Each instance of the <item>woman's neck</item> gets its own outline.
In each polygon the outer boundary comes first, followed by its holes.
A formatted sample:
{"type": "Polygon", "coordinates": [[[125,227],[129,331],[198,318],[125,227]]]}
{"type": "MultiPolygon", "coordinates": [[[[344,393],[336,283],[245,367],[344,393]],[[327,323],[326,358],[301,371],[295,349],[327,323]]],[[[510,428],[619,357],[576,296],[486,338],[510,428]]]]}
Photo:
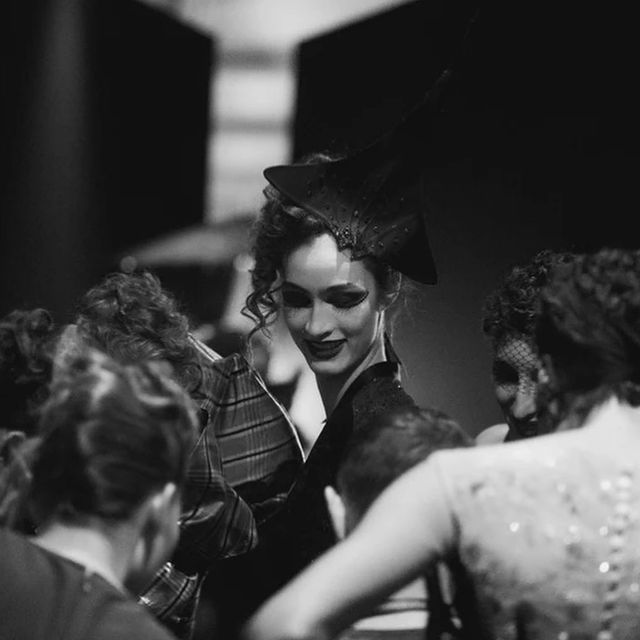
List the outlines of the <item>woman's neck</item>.
{"type": "Polygon", "coordinates": [[[335,408],[346,391],[359,375],[366,369],[375,364],[386,361],[383,334],[376,340],[361,362],[352,370],[339,375],[320,377],[316,376],[316,380],[327,418],[328,418],[335,408]]]}
{"type": "Polygon", "coordinates": [[[124,591],[123,583],[126,577],[132,551],[128,542],[129,535],[122,531],[112,536],[95,528],[59,523],[53,523],[31,540],[37,545],[67,559],[83,566],[89,571],[99,575],[119,590],[124,591]]]}

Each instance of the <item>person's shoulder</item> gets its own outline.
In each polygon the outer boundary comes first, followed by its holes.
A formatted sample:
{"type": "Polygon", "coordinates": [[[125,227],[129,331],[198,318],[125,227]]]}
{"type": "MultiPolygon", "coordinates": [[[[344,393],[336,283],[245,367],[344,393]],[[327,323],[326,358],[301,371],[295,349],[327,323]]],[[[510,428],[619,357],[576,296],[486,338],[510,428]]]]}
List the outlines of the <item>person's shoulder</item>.
{"type": "Polygon", "coordinates": [[[469,465],[473,466],[476,460],[484,459],[484,453],[478,457],[478,448],[474,446],[469,447],[458,447],[438,450],[433,453],[423,462],[419,465],[427,469],[438,469],[440,473],[444,473],[445,475],[449,475],[456,469],[468,469],[469,465]]]}
{"type": "Polygon", "coordinates": [[[112,599],[111,605],[96,622],[92,636],[93,640],[129,640],[133,638],[144,640],[175,640],[174,636],[154,618],[152,614],[142,605],[130,598],[112,599]]]}
{"type": "Polygon", "coordinates": [[[476,445],[482,446],[486,445],[503,443],[508,432],[508,426],[505,422],[488,427],[482,431],[476,436],[475,441],[476,445]]]}
{"type": "Polygon", "coordinates": [[[6,567],[15,566],[20,570],[27,568],[22,565],[27,561],[31,562],[38,561],[47,554],[39,547],[30,540],[29,537],[19,532],[11,530],[7,527],[0,527],[0,547],[4,551],[0,555],[0,563],[6,567]]]}
{"type": "Polygon", "coordinates": [[[566,455],[583,441],[582,434],[574,432],[555,433],[504,443],[499,446],[475,446],[434,452],[429,459],[435,461],[443,475],[450,480],[461,479],[465,482],[482,479],[487,482],[491,479],[509,477],[515,472],[522,478],[529,474],[538,478],[540,471],[540,465],[546,465],[551,457],[556,458],[561,455],[566,455]]]}
{"type": "Polygon", "coordinates": [[[0,542],[2,542],[2,548],[4,549],[6,544],[7,545],[11,544],[20,546],[28,544],[28,540],[21,534],[13,531],[7,527],[0,527],[0,542]]]}
{"type": "Polygon", "coordinates": [[[519,449],[520,442],[514,443],[505,443],[498,446],[482,446],[460,447],[436,451],[430,455],[423,465],[431,469],[425,472],[437,476],[444,484],[451,487],[464,485],[475,480],[484,481],[506,469],[519,466],[521,461],[516,449],[519,449]]]}
{"type": "Polygon", "coordinates": [[[404,408],[416,408],[417,406],[413,398],[408,394],[395,374],[395,369],[385,363],[381,363],[365,371],[362,379],[355,382],[356,389],[352,399],[355,417],[359,423],[371,417],[385,413],[389,411],[404,408]]]}

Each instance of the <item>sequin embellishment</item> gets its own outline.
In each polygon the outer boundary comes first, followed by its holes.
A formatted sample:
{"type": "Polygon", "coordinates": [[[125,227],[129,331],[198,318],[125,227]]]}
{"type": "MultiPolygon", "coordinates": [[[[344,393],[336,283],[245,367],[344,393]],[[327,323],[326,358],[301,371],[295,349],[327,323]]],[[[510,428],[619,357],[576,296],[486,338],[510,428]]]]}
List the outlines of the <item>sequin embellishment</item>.
{"type": "Polygon", "coordinates": [[[622,556],[631,515],[630,502],[632,482],[632,472],[624,469],[613,484],[606,481],[600,484],[603,492],[613,491],[615,499],[614,513],[609,527],[601,527],[600,534],[607,535],[609,542],[609,551],[608,558],[600,563],[599,572],[607,577],[607,590],[604,599],[599,632],[596,640],[613,640],[612,627],[616,609],[621,594],[620,575],[622,556]]]}

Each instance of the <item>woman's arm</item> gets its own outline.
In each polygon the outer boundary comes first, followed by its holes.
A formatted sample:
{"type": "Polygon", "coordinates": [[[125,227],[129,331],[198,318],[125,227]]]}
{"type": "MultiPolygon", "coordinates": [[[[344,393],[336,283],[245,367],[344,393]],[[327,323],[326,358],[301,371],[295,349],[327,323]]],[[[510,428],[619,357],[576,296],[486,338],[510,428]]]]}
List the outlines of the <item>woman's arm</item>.
{"type": "Polygon", "coordinates": [[[372,506],[364,519],[348,538],[320,558],[262,606],[244,629],[242,640],[327,640],[363,616],[397,589],[417,577],[432,562],[444,554],[454,535],[454,525],[439,475],[437,461],[432,459],[409,471],[388,488],[372,506]]]}

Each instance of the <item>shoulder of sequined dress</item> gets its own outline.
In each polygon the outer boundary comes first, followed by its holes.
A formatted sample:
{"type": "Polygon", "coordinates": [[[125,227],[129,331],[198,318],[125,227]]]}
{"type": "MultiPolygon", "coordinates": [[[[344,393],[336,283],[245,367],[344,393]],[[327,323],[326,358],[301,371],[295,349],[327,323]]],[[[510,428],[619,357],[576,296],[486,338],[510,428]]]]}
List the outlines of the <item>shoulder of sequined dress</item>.
{"type": "Polygon", "coordinates": [[[639,439],[624,443],[625,434],[615,434],[615,426],[610,433],[603,430],[567,432],[498,446],[435,453],[458,534],[457,546],[462,566],[475,587],[476,599],[471,603],[487,633],[496,638],[591,638],[631,637],[640,626],[640,557],[635,551],[640,543],[640,472],[639,439]]]}

